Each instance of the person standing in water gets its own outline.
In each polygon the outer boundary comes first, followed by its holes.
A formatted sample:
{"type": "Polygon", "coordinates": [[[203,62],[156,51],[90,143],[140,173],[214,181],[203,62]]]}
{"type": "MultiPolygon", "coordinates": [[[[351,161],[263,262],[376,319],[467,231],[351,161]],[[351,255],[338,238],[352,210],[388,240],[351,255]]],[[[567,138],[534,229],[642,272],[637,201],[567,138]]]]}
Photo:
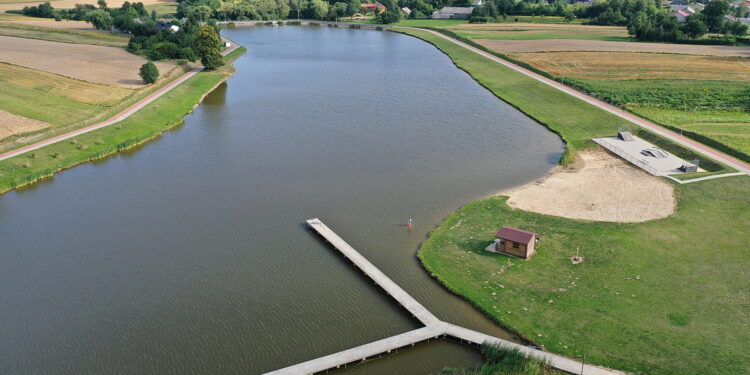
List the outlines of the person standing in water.
{"type": "Polygon", "coordinates": [[[407,222],[407,228],[411,228],[413,224],[413,219],[411,218],[409,218],[407,222]]]}

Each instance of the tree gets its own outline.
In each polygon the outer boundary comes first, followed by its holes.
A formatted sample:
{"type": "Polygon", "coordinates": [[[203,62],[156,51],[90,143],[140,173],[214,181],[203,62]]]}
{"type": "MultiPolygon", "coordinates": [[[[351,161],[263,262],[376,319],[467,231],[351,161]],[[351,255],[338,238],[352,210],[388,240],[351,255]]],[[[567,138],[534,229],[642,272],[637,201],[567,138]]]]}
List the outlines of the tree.
{"type": "Polygon", "coordinates": [[[149,61],[141,66],[139,73],[140,76],[146,84],[151,84],[157,81],[159,77],[159,73],[158,69],[155,64],[149,61]]]}
{"type": "Polygon", "coordinates": [[[113,25],[113,19],[107,11],[103,9],[97,9],[86,14],[86,20],[93,25],[96,29],[109,31],[113,25]]]}
{"type": "Polygon", "coordinates": [[[724,17],[729,11],[729,5],[726,0],[712,0],[706,4],[705,9],[700,13],[706,26],[712,31],[720,31],[722,27],[724,21],[724,17]]]}
{"type": "Polygon", "coordinates": [[[706,34],[708,29],[705,23],[697,17],[691,15],[685,23],[682,29],[685,35],[691,38],[698,38],[706,34]]]}
{"type": "Polygon", "coordinates": [[[742,2],[736,7],[734,15],[739,18],[747,18],[750,13],[750,9],[746,3],[742,2]]]}
{"type": "Polygon", "coordinates": [[[224,65],[224,60],[222,55],[217,51],[213,51],[201,57],[201,64],[208,70],[213,70],[218,68],[224,65]]]}
{"type": "Polygon", "coordinates": [[[193,42],[194,50],[195,50],[202,64],[206,69],[211,70],[215,69],[223,65],[224,61],[220,51],[221,42],[216,28],[208,25],[202,25],[196,33],[193,42]]]}
{"type": "Polygon", "coordinates": [[[748,30],[748,26],[737,20],[731,22],[727,22],[724,24],[722,32],[726,35],[731,35],[739,37],[746,35],[748,30]]]}
{"type": "Polygon", "coordinates": [[[107,4],[105,0],[98,0],[97,3],[97,4],[101,9],[105,9],[107,8],[107,4]]]}

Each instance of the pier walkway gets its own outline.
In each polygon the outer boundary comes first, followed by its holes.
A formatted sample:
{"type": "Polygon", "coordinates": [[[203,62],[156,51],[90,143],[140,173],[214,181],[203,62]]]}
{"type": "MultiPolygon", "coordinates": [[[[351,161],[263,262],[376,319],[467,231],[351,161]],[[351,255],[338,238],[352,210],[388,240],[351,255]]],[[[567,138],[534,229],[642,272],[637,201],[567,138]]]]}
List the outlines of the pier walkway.
{"type": "Polygon", "coordinates": [[[552,367],[574,374],[597,375],[613,375],[622,374],[621,372],[583,363],[582,362],[498,338],[439,320],[428,310],[365,258],[321,221],[316,218],[307,220],[307,224],[347,258],[422,323],[425,327],[383,339],[267,373],[269,375],[287,375],[310,374],[360,363],[370,359],[378,358],[382,355],[432,339],[453,338],[462,342],[478,345],[489,343],[517,349],[530,356],[546,360],[552,367]]]}

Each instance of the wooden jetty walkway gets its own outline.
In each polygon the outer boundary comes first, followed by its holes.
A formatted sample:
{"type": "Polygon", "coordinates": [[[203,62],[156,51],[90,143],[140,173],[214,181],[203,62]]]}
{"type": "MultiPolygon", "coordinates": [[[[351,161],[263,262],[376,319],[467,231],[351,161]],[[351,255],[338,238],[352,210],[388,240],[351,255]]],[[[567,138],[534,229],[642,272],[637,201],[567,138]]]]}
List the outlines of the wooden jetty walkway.
{"type": "Polygon", "coordinates": [[[485,334],[439,320],[428,310],[365,258],[321,221],[316,218],[307,220],[309,227],[318,233],[422,323],[425,327],[383,339],[267,373],[269,375],[287,375],[310,374],[360,363],[400,349],[433,339],[451,337],[462,342],[478,345],[489,343],[517,349],[530,356],[546,360],[553,367],[573,374],[596,375],[619,375],[621,372],[592,365],[558,355],[546,352],[485,334]]]}

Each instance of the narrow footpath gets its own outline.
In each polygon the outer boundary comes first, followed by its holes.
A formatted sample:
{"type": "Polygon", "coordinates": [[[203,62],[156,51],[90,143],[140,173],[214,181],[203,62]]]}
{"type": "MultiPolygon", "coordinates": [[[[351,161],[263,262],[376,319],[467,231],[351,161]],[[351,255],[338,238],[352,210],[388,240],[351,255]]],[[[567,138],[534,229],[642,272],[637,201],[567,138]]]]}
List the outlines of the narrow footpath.
{"type": "Polygon", "coordinates": [[[750,164],[723,153],[684,136],[671,131],[635,115],[571,88],[486,52],[441,33],[432,30],[407,27],[407,29],[426,31],[496,62],[561,91],[644,128],[645,128],[687,148],[711,158],[716,159],[723,163],[736,169],[743,174],[750,174],[750,164]]]}
{"type": "MultiPolygon", "coordinates": [[[[205,69],[203,66],[198,66],[164,86],[110,118],[102,122],[85,127],[31,144],[0,154],[0,161],[4,160],[53,144],[102,128],[115,124],[126,119],[138,111],[146,106],[205,69]]],[[[225,56],[235,51],[239,47],[236,43],[232,43],[232,47],[228,48],[221,53],[225,56]]]]}

